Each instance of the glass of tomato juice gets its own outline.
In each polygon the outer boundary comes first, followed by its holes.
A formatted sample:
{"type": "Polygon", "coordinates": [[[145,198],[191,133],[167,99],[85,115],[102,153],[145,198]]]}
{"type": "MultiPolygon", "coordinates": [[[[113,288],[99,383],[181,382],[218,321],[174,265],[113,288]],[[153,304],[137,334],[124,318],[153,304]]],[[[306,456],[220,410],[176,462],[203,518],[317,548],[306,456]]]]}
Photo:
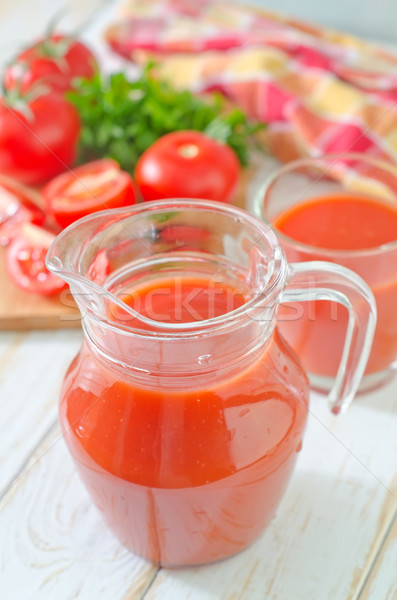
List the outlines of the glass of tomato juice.
{"type": "MultiPolygon", "coordinates": [[[[294,262],[313,261],[330,261],[353,270],[368,283],[376,299],[378,314],[376,331],[361,390],[371,389],[388,380],[397,367],[397,166],[365,155],[355,153],[336,156],[332,155],[293,161],[269,176],[256,193],[254,203],[255,213],[273,227],[289,260],[294,262]]],[[[328,389],[335,377],[341,358],[348,317],[346,309],[332,301],[324,293],[315,293],[313,301],[304,305],[292,304],[283,306],[279,312],[279,329],[297,354],[310,375],[314,386],[320,389],[328,389]]]]}
{"type": "Polygon", "coordinates": [[[275,234],[262,222],[242,210],[220,203],[195,200],[168,200],[97,213],[77,221],[60,234],[48,254],[47,267],[68,282],[81,311],[84,336],[82,349],[69,368],[62,389],[59,412],[64,438],[87,489],[111,530],[126,547],[158,564],[171,566],[207,563],[239,552],[256,538],[271,519],[284,492],[301,446],[308,410],[308,379],[300,362],[279,333],[275,322],[280,301],[311,299],[312,291],[308,284],[327,289],[332,298],[349,306],[350,328],[340,372],[330,397],[335,413],[347,406],[357,389],[369,353],[375,322],[375,304],[368,286],[349,270],[326,263],[289,266],[275,234]]]}

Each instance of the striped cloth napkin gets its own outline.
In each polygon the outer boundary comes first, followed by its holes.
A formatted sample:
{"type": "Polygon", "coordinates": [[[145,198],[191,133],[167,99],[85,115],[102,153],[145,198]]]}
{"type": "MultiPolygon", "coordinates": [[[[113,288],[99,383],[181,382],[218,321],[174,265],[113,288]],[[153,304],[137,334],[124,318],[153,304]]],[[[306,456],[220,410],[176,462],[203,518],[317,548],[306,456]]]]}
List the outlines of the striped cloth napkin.
{"type": "Polygon", "coordinates": [[[251,7],[243,6],[229,1],[199,0],[130,0],[125,4],[121,20],[109,27],[106,33],[107,42],[118,53],[138,63],[149,54],[160,62],[164,76],[177,86],[199,92],[218,90],[244,109],[250,116],[268,123],[268,142],[271,150],[282,162],[304,156],[317,156],[325,153],[360,152],[397,162],[397,58],[376,46],[352,36],[314,27],[251,7]]]}

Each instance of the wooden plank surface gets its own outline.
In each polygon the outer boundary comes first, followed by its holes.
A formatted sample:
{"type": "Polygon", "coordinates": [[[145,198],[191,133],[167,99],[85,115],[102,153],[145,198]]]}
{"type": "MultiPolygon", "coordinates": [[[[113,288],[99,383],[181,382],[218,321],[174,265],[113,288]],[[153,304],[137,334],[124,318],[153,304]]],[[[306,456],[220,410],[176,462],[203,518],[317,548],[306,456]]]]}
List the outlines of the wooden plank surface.
{"type": "Polygon", "coordinates": [[[387,537],[382,545],[376,561],[370,573],[368,578],[364,583],[362,591],[358,600],[397,600],[397,577],[390,577],[391,572],[397,573],[397,508],[396,508],[393,522],[387,537]]]}
{"type": "Polygon", "coordinates": [[[157,571],[155,567],[123,549],[106,529],[79,481],[61,439],[60,430],[56,429],[43,443],[32,457],[19,479],[19,483],[11,489],[0,504],[0,537],[2,550],[0,560],[0,598],[10,600],[46,599],[67,600],[74,598],[86,598],[91,600],[110,599],[138,600],[142,597],[157,571]]]}
{"type": "Polygon", "coordinates": [[[54,425],[57,414],[56,406],[63,377],[69,364],[80,347],[82,336],[80,331],[61,331],[56,333],[52,332],[34,332],[2,333],[0,339],[0,496],[15,478],[33,451],[50,428],[54,425]]]}
{"type": "Polygon", "coordinates": [[[379,567],[379,578],[370,582],[375,591],[367,598],[383,600],[378,590],[388,589],[394,594],[395,570],[385,541],[396,514],[397,452],[397,380],[379,391],[357,399],[347,416],[335,417],[329,413],[324,397],[313,395],[308,429],[295,473],[276,518],[257,542],[243,553],[227,561],[194,569],[158,569],[122,549],[107,530],[75,474],[58,429],[54,429],[56,400],[63,371],[80,343],[80,334],[76,331],[1,334],[0,410],[4,416],[0,422],[1,458],[0,469],[5,493],[0,508],[0,598],[59,599],[148,600],[335,600],[357,600],[358,590],[363,590],[379,553],[384,549],[384,561],[379,567]]]}
{"type": "Polygon", "coordinates": [[[68,290],[52,297],[46,297],[35,294],[30,294],[16,287],[9,278],[5,266],[5,249],[1,248],[0,253],[0,330],[7,331],[41,329],[80,328],[80,320],[78,311],[68,290]]]}
{"type": "MultiPolygon", "coordinates": [[[[202,568],[178,571],[162,570],[145,596],[145,600],[173,600],[179,598],[202,600],[210,598],[260,600],[356,600],[388,531],[395,514],[396,502],[397,465],[396,412],[392,419],[389,411],[395,402],[397,387],[396,381],[389,389],[374,394],[363,400],[358,399],[348,415],[338,418],[330,416],[324,400],[313,395],[308,430],[296,472],[276,518],[258,542],[242,554],[222,563],[202,568]]],[[[395,586],[395,564],[385,565],[382,588],[395,586]]],[[[386,596],[374,594],[371,599],[383,600],[386,596]]]]}

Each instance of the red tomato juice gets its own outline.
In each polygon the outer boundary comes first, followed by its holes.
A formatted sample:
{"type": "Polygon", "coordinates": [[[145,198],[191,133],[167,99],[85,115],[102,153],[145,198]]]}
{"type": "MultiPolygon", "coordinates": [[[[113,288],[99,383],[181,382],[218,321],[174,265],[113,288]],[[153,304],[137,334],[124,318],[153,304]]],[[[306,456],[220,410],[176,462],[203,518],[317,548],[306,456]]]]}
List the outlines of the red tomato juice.
{"type": "MultiPolygon", "coordinates": [[[[366,371],[369,374],[386,370],[397,357],[397,247],[378,249],[382,245],[397,241],[397,202],[393,205],[372,197],[350,194],[341,194],[318,197],[303,201],[278,217],[274,222],[275,228],[293,240],[312,246],[306,250],[285,240],[281,240],[289,261],[326,260],[341,264],[357,272],[369,285],[374,293],[378,310],[378,319],[374,342],[366,371]],[[329,250],[335,251],[332,255],[329,250]]],[[[280,312],[280,329],[296,352],[309,372],[326,376],[334,376],[340,360],[347,323],[347,310],[339,305],[322,300],[299,307],[283,308],[280,312]]]]}
{"type": "MultiPolygon", "coordinates": [[[[65,380],[60,409],[60,418],[66,441],[89,492],[110,527],[123,544],[138,554],[163,565],[177,565],[206,563],[237,553],[255,539],[273,516],[289,479],[301,444],[307,414],[308,380],[296,358],[275,329],[260,350],[241,363],[230,367],[223,365],[206,376],[191,374],[183,386],[175,384],[169,376],[167,385],[135,378],[120,369],[117,373],[85,346],[72,364],[65,380]]],[[[243,294],[229,286],[188,276],[175,279],[163,279],[138,286],[131,293],[131,302],[142,314],[169,322],[184,322],[222,315],[242,305],[246,300],[243,294]]]]}

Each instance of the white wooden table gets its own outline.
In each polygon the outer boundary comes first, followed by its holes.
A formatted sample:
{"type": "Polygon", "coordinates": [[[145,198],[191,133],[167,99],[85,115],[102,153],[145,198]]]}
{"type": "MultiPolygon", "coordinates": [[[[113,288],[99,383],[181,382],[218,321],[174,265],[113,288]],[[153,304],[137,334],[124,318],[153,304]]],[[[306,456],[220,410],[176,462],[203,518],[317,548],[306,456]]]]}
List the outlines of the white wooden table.
{"type": "Polygon", "coordinates": [[[56,403],[63,374],[81,342],[80,331],[56,331],[52,332],[1,333],[0,341],[0,598],[6,600],[68,600],[76,597],[82,600],[213,600],[391,600],[397,597],[397,380],[377,392],[357,398],[346,417],[334,417],[329,413],[324,399],[313,394],[308,429],[296,471],[275,520],[254,545],[236,557],[214,565],[191,569],[159,569],[123,549],[107,530],[77,476],[62,439],[56,418],[56,403]]]}
{"type": "MultiPolygon", "coordinates": [[[[329,413],[324,398],[313,394],[308,428],[298,465],[277,516],[259,540],[243,553],[227,561],[199,568],[177,569],[160,569],[126,551],[107,530],[77,476],[63,442],[57,422],[56,405],[63,374],[82,341],[80,331],[0,333],[0,600],[9,600],[211,600],[397,600],[397,380],[376,392],[357,398],[347,415],[336,418],[329,413]]],[[[52,4],[44,1],[40,6],[52,4]]]]}

